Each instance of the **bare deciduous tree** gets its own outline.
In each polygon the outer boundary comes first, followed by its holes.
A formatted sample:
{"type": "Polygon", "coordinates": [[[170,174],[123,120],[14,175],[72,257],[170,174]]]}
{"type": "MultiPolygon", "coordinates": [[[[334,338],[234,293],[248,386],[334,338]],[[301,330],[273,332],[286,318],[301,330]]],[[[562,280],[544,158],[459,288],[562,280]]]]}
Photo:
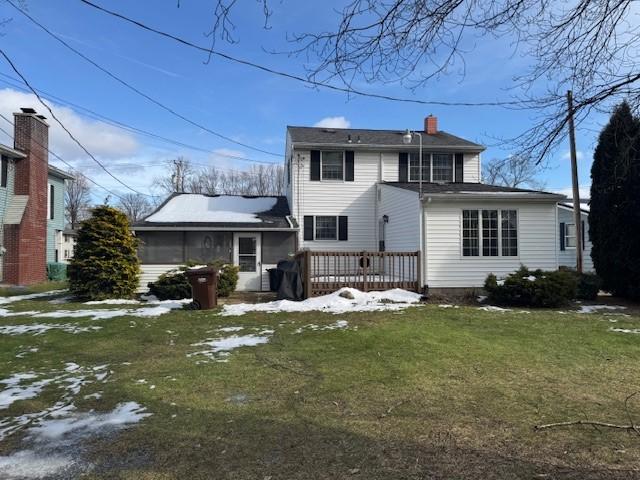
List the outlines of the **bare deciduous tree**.
{"type": "Polygon", "coordinates": [[[141,220],[151,212],[152,206],[148,199],[145,195],[133,193],[127,193],[122,195],[119,199],[117,206],[118,209],[125,213],[131,223],[141,220]]]}
{"type": "Polygon", "coordinates": [[[65,190],[65,220],[71,229],[76,229],[81,221],[87,217],[90,204],[90,191],[89,182],[85,176],[80,172],[72,172],[74,180],[68,181],[65,190]]]}
{"type": "Polygon", "coordinates": [[[514,155],[504,159],[494,159],[483,164],[482,181],[492,185],[499,185],[516,188],[519,187],[528,187],[536,189],[543,189],[545,184],[537,179],[538,174],[541,173],[542,168],[536,164],[528,157],[514,155]]]}

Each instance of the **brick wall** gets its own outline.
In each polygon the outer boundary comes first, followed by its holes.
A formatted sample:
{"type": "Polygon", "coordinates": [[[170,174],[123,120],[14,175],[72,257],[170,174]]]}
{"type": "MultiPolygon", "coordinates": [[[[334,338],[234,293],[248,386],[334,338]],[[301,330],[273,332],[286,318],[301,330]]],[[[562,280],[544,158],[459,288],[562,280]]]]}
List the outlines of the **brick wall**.
{"type": "Polygon", "coordinates": [[[6,250],[4,261],[4,281],[12,284],[27,285],[46,281],[47,192],[48,184],[48,124],[33,114],[15,113],[14,148],[26,153],[27,157],[15,162],[15,195],[29,195],[29,199],[20,225],[5,225],[4,243],[6,250]]]}

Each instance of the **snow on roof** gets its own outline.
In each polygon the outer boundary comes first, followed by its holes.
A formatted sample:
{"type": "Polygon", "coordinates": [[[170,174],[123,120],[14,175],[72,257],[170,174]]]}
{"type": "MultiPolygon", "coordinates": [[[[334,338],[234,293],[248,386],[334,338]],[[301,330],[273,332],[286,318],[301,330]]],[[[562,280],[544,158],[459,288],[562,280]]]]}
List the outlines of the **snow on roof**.
{"type": "MultiPolygon", "coordinates": [[[[587,200],[583,202],[581,199],[580,205],[580,209],[585,212],[589,212],[590,210],[590,206],[587,200]]],[[[573,209],[573,202],[571,201],[565,201],[559,204],[568,208],[573,209]]]]}
{"type": "Polygon", "coordinates": [[[167,223],[194,222],[225,223],[260,223],[264,221],[255,214],[271,210],[277,203],[277,197],[248,197],[227,195],[209,196],[198,194],[183,194],[175,196],[169,200],[157,211],[145,219],[146,222],[167,223]]]}

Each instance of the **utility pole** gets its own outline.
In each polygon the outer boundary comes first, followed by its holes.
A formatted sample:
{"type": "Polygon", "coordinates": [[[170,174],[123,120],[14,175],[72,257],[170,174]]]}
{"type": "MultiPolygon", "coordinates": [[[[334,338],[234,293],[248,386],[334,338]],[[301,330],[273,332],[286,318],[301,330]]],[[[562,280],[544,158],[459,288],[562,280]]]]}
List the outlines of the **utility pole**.
{"type": "Polygon", "coordinates": [[[175,167],[175,172],[172,176],[175,182],[175,191],[178,193],[184,193],[184,162],[182,158],[177,159],[173,160],[175,167]]]}
{"type": "Polygon", "coordinates": [[[577,159],[575,132],[573,109],[573,105],[572,90],[567,90],[568,116],[568,122],[570,145],[571,168],[572,176],[573,206],[576,240],[576,270],[580,275],[583,271],[583,251],[581,214],[579,188],[578,182],[577,159]]]}

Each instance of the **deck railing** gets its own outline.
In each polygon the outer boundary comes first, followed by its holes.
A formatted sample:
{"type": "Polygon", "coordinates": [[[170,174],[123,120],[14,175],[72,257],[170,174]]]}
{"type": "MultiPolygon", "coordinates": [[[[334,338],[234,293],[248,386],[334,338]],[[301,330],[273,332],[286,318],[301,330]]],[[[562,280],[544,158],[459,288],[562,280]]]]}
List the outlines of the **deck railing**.
{"type": "Polygon", "coordinates": [[[370,252],[366,251],[352,252],[324,251],[313,251],[305,250],[297,253],[295,259],[299,263],[302,274],[305,298],[331,293],[343,287],[350,287],[365,291],[379,291],[395,288],[400,288],[413,291],[420,292],[420,252],[370,252]]]}

